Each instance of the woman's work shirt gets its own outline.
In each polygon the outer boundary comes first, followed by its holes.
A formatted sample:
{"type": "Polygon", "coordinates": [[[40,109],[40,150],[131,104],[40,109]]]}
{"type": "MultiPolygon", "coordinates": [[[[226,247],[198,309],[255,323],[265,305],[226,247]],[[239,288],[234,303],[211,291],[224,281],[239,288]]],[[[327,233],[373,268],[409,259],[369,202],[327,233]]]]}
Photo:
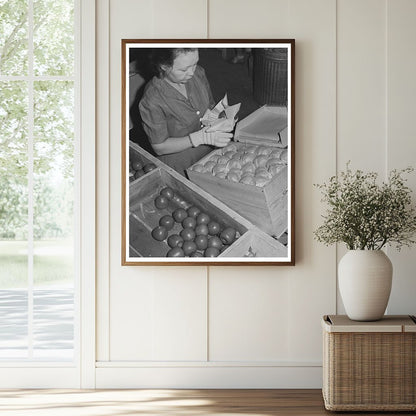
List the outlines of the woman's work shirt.
{"type": "MultiPolygon", "coordinates": [[[[210,87],[203,68],[197,65],[193,76],[186,84],[187,98],[166,81],[160,78],[154,77],[147,85],[142,99],[139,105],[143,126],[151,144],[163,143],[168,137],[183,137],[201,129],[201,119],[207,109],[214,105],[214,101],[210,87]]],[[[195,148],[189,148],[180,152],[158,156],[159,159],[184,175],[185,170],[212,150],[211,146],[201,145],[195,148]]]]}

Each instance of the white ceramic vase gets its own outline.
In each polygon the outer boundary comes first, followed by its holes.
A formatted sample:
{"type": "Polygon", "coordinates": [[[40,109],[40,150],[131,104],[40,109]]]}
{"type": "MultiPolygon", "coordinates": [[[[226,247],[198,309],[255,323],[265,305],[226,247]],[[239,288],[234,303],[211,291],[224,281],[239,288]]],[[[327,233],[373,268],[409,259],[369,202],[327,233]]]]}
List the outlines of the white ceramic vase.
{"type": "Polygon", "coordinates": [[[347,314],[350,319],[358,321],[375,321],[381,319],[384,315],[390,295],[392,283],[392,264],[390,260],[384,252],[380,250],[349,250],[340,261],[338,267],[338,275],[339,289],[344,305],[347,314]]]}

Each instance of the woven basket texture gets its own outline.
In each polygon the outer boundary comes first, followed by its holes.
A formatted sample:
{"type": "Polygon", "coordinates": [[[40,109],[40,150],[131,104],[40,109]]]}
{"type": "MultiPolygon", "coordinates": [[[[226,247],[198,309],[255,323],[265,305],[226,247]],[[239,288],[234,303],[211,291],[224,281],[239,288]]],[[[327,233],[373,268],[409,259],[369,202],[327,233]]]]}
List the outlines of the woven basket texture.
{"type": "Polygon", "coordinates": [[[409,411],[416,410],[416,333],[340,333],[323,331],[323,393],[326,410],[382,411],[409,411]]]}

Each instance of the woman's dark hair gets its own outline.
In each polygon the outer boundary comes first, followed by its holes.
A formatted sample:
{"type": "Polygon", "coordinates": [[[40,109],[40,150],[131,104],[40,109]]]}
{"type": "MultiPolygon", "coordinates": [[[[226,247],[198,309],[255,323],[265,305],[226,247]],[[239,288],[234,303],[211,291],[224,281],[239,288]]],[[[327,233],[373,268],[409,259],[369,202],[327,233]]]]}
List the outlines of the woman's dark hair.
{"type": "Polygon", "coordinates": [[[154,73],[157,77],[162,78],[164,73],[162,66],[172,66],[175,58],[181,53],[185,53],[197,50],[197,48],[153,48],[150,54],[150,59],[151,67],[154,73]]]}

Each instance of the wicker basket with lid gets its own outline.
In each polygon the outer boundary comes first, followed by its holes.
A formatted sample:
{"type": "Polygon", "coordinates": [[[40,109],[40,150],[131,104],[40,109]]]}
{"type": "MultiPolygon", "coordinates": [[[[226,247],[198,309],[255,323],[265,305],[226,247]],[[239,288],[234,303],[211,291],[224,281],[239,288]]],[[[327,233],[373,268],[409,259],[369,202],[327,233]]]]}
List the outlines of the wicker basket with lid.
{"type": "Polygon", "coordinates": [[[386,316],[382,320],[373,322],[362,322],[352,321],[342,315],[323,316],[322,324],[323,332],[323,396],[326,410],[339,411],[409,411],[416,410],[416,318],[409,316],[386,316]]]}

